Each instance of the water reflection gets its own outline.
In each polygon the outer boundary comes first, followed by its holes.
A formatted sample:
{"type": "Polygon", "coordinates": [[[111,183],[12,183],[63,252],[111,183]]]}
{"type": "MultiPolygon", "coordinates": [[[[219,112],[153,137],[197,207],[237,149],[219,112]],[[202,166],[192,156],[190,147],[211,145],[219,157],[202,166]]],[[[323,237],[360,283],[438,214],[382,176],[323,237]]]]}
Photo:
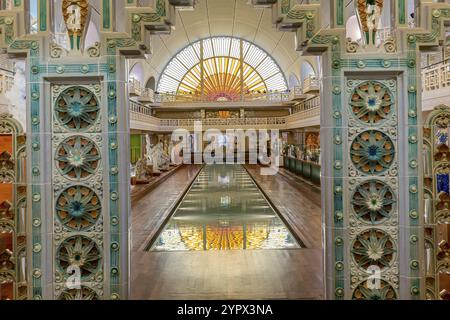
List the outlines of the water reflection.
{"type": "Polygon", "coordinates": [[[299,248],[300,246],[242,166],[238,165],[206,165],[202,171],[151,248],[152,251],[186,251],[256,249],[268,249],[299,248]]]}

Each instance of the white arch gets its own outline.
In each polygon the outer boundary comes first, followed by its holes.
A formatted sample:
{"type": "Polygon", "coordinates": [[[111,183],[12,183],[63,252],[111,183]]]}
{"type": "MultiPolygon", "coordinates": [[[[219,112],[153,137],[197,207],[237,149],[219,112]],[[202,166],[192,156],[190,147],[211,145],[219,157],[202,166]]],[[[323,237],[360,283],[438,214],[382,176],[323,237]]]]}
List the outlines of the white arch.
{"type": "Polygon", "coordinates": [[[316,74],[314,68],[311,63],[305,60],[301,64],[300,70],[301,78],[301,82],[302,84],[304,80],[310,76],[315,76],[316,74]]]}
{"type": "Polygon", "coordinates": [[[142,85],[144,81],[144,68],[141,62],[136,62],[130,70],[129,75],[130,80],[133,79],[138,80],[142,85]]]}
{"type": "Polygon", "coordinates": [[[295,87],[300,85],[300,82],[297,76],[294,72],[292,72],[289,77],[289,88],[292,89],[295,87]]]}

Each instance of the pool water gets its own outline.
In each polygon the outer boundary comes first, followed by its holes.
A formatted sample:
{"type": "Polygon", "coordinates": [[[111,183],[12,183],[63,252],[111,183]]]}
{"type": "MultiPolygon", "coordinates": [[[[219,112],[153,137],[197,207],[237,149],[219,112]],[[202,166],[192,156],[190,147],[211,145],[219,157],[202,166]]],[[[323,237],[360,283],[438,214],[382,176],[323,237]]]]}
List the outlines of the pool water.
{"type": "Polygon", "coordinates": [[[240,165],[206,165],[201,171],[161,232],[150,248],[151,251],[197,251],[220,250],[242,250],[300,248],[301,246],[268,202],[263,194],[245,169],[240,165]]]}

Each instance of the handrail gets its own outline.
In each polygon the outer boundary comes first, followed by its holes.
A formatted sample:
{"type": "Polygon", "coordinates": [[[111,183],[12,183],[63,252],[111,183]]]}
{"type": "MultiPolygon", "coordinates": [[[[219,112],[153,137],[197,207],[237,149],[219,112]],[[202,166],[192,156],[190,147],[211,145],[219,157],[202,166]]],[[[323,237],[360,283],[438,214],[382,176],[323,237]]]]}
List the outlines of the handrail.
{"type": "Polygon", "coordinates": [[[291,97],[291,91],[285,91],[283,92],[257,92],[247,93],[241,96],[230,98],[226,98],[213,100],[207,96],[203,96],[199,93],[187,93],[183,94],[177,93],[155,93],[155,103],[184,103],[186,102],[191,103],[214,102],[214,103],[229,102],[254,102],[258,101],[269,102],[286,102],[290,101],[291,97]]]}
{"type": "Polygon", "coordinates": [[[0,69],[4,70],[5,71],[9,72],[13,74],[15,73],[14,67],[15,63],[9,59],[3,58],[1,59],[0,60],[0,69]]]}
{"type": "Polygon", "coordinates": [[[201,121],[203,126],[250,126],[273,125],[277,126],[286,124],[286,117],[275,117],[253,118],[215,118],[193,119],[163,119],[152,116],[152,108],[130,99],[130,119],[135,121],[146,122],[152,125],[164,128],[193,127],[196,121],[201,121]]]}
{"type": "Polygon", "coordinates": [[[196,121],[200,121],[203,126],[231,126],[236,125],[240,126],[263,125],[282,125],[286,124],[286,117],[273,117],[271,118],[216,118],[194,119],[160,119],[160,125],[163,127],[193,127],[196,121]]]}
{"type": "Polygon", "coordinates": [[[445,62],[434,65],[423,69],[422,72],[423,90],[426,92],[445,88],[450,87],[450,60],[446,60],[445,62]]]}
{"type": "MultiPolygon", "coordinates": [[[[285,124],[291,120],[306,119],[316,117],[320,115],[320,96],[314,97],[296,104],[292,107],[291,116],[287,117],[269,118],[214,118],[200,119],[203,125],[208,126],[258,125],[280,125],[285,124]]],[[[423,91],[430,91],[450,87],[450,60],[446,60],[445,62],[428,67],[422,71],[423,79],[423,91]]],[[[185,127],[194,125],[195,119],[160,119],[151,117],[158,120],[161,127],[185,127]]],[[[136,113],[151,116],[151,108],[133,101],[130,104],[130,111],[136,113]]],[[[160,93],[159,100],[163,96],[160,93]]],[[[278,93],[280,98],[282,93],[278,93]]],[[[157,96],[155,101],[158,101],[157,96]]],[[[169,95],[164,96],[168,97],[169,95]]]]}
{"type": "Polygon", "coordinates": [[[316,96],[309,99],[296,104],[292,107],[292,114],[293,114],[297,113],[316,108],[320,108],[320,97],[318,96],[316,96]]]}

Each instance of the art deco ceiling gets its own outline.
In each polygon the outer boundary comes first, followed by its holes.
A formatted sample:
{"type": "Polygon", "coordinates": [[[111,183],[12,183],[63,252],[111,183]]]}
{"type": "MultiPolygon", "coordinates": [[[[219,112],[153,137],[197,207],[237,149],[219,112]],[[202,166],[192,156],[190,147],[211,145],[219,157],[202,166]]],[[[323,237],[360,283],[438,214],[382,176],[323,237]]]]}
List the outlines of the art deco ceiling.
{"type": "Polygon", "coordinates": [[[271,22],[271,9],[256,9],[251,5],[249,0],[200,0],[194,11],[178,11],[176,19],[176,29],[169,35],[162,35],[154,36],[152,42],[153,53],[147,61],[159,77],[169,60],[185,47],[201,39],[217,36],[226,36],[239,37],[256,44],[269,53],[279,65],[284,72],[295,62],[299,55],[294,49],[294,33],[277,31],[271,22]]]}
{"type": "Polygon", "coordinates": [[[202,94],[212,101],[219,99],[234,100],[239,98],[240,94],[245,92],[286,91],[287,84],[281,71],[273,60],[266,52],[245,40],[228,37],[214,37],[198,41],[183,50],[170,61],[160,78],[157,90],[161,92],[177,92],[181,94],[202,94]],[[239,63],[242,55],[243,64],[239,63]]]}

